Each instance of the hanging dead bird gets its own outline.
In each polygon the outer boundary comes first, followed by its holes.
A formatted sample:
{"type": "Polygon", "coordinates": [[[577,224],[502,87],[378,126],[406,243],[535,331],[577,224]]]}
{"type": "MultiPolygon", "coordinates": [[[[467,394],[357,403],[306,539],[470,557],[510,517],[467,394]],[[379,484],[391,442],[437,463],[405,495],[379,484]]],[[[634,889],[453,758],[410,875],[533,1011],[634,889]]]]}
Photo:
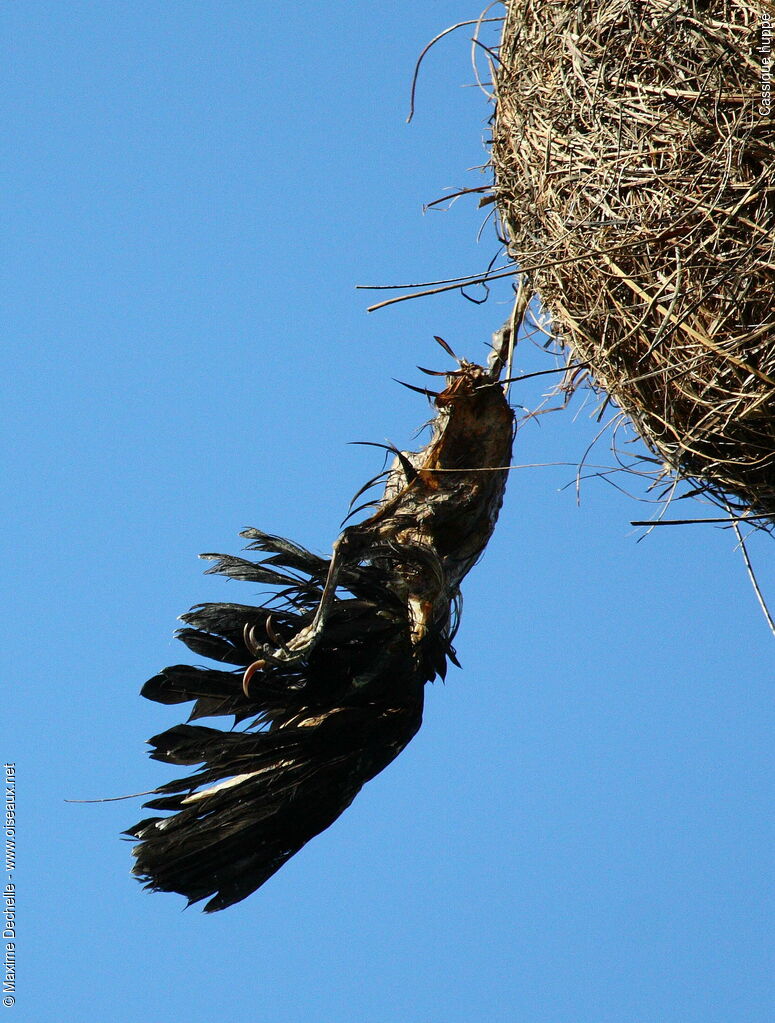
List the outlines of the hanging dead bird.
{"type": "Polygon", "coordinates": [[[189,719],[233,715],[236,728],[226,731],[187,722],[151,738],[152,758],[174,765],[199,766],[192,774],[160,786],[145,807],[173,814],[143,819],[127,833],[138,840],[134,872],[151,890],[181,892],[191,904],[207,898],[206,911],[223,909],[255,891],[310,839],[328,827],[347,808],[361,788],[401,752],[421,726],[424,683],[445,674],[457,621],[460,583],[482,553],[492,533],[503,500],[515,422],[499,379],[510,339],[507,327],[496,336],[496,347],[487,368],[460,360],[434,399],[436,410],[430,442],[419,452],[398,452],[387,474],[384,494],[370,518],[343,530],[328,561],[295,544],[251,528],[243,534],[264,557],[257,562],[227,555],[204,555],[216,561],[210,572],[274,587],[279,591],[261,607],[238,604],[203,604],[181,617],[187,625],[177,635],[194,652],[235,668],[169,667],[145,684],[142,695],[166,705],[195,701],[189,719]]]}

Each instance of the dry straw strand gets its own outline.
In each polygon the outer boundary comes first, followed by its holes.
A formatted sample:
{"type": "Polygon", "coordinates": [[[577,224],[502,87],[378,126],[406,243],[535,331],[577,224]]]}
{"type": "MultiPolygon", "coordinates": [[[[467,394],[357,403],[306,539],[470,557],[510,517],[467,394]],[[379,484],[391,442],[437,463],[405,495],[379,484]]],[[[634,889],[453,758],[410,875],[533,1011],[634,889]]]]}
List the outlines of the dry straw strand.
{"type": "Polygon", "coordinates": [[[550,311],[556,336],[580,362],[589,363],[595,383],[615,401],[650,448],[676,476],[691,480],[716,502],[775,519],[775,124],[775,108],[766,103],[764,76],[773,4],[728,0],[509,0],[497,70],[493,149],[497,203],[512,255],[550,311]]]}

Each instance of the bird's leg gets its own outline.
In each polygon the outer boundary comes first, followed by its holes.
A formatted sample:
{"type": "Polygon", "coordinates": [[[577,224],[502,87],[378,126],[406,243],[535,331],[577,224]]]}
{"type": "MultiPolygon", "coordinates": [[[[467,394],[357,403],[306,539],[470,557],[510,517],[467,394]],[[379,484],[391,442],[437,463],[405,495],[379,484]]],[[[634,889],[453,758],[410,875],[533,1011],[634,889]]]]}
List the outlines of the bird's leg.
{"type": "Polygon", "coordinates": [[[245,627],[244,637],[246,648],[258,658],[250,664],[244,673],[242,686],[245,696],[249,698],[249,684],[254,674],[269,664],[294,664],[306,659],[315,647],[325,627],[333,602],[342,566],[345,560],[343,549],[349,545],[351,530],[345,530],[335,543],[326,579],[319,603],[312,621],[284,643],[276,633],[269,617],[265,626],[269,638],[275,647],[270,647],[256,642],[254,627],[245,627]]]}
{"type": "Polygon", "coordinates": [[[498,381],[504,368],[506,372],[505,392],[508,396],[509,382],[512,371],[512,364],[519,331],[524,321],[530,302],[531,294],[524,277],[520,276],[515,295],[514,303],[510,317],[492,336],[492,348],[487,366],[488,374],[493,382],[498,381]]]}

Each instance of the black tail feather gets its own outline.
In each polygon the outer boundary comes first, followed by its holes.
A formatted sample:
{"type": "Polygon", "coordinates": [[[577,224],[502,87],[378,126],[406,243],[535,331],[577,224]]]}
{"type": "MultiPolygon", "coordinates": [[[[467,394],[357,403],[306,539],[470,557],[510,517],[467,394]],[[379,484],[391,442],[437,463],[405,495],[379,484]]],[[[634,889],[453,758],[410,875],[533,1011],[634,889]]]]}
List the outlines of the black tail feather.
{"type": "MultiPolygon", "coordinates": [[[[252,893],[309,840],[329,826],[348,807],[362,786],[397,756],[415,734],[421,722],[424,679],[415,673],[400,700],[342,706],[265,732],[231,732],[191,725],[178,725],[153,738],[152,758],[176,765],[204,764],[202,771],[172,784],[178,791],[147,802],[148,809],[173,812],[175,816],[146,818],[128,832],[141,843],[134,850],[137,862],[134,871],[152,890],[175,891],[186,895],[190,903],[209,897],[206,911],[224,908],[252,893]]],[[[393,664],[393,668],[405,669],[405,664],[393,664]]]]}
{"type": "MultiPolygon", "coordinates": [[[[388,764],[409,742],[421,723],[424,683],[444,666],[447,643],[427,643],[427,655],[419,658],[411,642],[406,608],[368,570],[352,571],[347,578],[351,594],[337,601],[323,638],[304,664],[270,664],[251,687],[249,700],[242,691],[242,670],[254,659],[244,640],[246,626],[265,637],[267,617],[271,614],[277,632],[292,634],[311,621],[329,563],[295,545],[252,529],[247,535],[279,568],[308,575],[295,578],[272,568],[274,583],[285,587],[284,607],[213,604],[199,605],[181,617],[188,627],[177,635],[192,651],[238,667],[233,671],[185,665],[170,666],[148,681],[141,691],[145,697],[169,705],[194,701],[189,721],[208,716],[234,714],[236,723],[252,718],[246,729],[227,732],[195,724],[179,724],[150,739],[151,758],[174,765],[202,766],[191,775],[160,786],[146,808],[173,816],[152,816],[137,823],[128,833],[137,840],[134,873],[152,890],[181,892],[191,904],[207,898],[206,911],[219,910],[246,897],[276,872],[303,845],[326,828],[348,807],[362,786],[388,764]]],[[[244,560],[218,556],[214,569],[230,577],[268,582],[269,572],[244,560]]]]}

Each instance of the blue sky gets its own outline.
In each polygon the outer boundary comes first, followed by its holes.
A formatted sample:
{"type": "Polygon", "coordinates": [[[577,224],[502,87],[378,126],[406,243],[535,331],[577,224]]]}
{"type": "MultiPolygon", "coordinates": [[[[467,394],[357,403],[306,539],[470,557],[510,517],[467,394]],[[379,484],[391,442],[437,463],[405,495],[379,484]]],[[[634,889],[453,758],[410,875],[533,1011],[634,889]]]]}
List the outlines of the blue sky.
{"type": "MultiPolygon", "coordinates": [[[[515,470],[491,548],[467,581],[458,652],[463,668],[428,690],[424,729],[328,832],[313,841],[254,897],[209,918],[175,896],[147,895],[129,876],[129,847],[117,836],[140,816],[138,801],[77,806],[64,800],[142,791],[172,776],[144,756],[144,739],[179,720],[177,712],[140,699],[141,682],[185,653],[171,637],[178,615],[199,601],[261,598],[246,585],[203,577],[199,551],[238,551],[240,528],[254,524],[327,554],[353,492],[380,468],[379,452],[347,442],[388,440],[409,448],[430,410],[391,378],[423,382],[414,365],[448,366],[432,335],[443,335],[460,354],[476,360],[510,308],[506,286],[479,307],[453,293],[366,314],[372,295],[353,286],[447,278],[486,267],[498,244],[473,200],[423,216],[423,204],[457,188],[485,183],[487,101],[472,83],[467,29],[439,44],[425,60],[414,124],[405,125],[413,60],[436,32],[479,11],[460,2],[391,5],[313,3],[0,0],[4,272],[2,276],[5,569],[3,757],[17,764],[19,816],[17,1020],[151,1020],[376,1023],[764,1023],[772,1013],[769,793],[774,648],[729,531],[700,526],[656,530],[646,538],[628,524],[650,511],[599,480],[585,481],[577,504],[571,467],[515,470]]],[[[530,421],[518,434],[514,463],[577,462],[599,427],[579,397],[568,411],[530,421]]],[[[750,543],[763,588],[774,595],[771,540],[750,543]]],[[[546,389],[541,379],[513,386],[513,402],[535,409],[546,389]]],[[[516,353],[519,372],[548,368],[548,356],[526,343],[516,353]]],[[[611,463],[604,441],[593,461],[611,463]]]]}

